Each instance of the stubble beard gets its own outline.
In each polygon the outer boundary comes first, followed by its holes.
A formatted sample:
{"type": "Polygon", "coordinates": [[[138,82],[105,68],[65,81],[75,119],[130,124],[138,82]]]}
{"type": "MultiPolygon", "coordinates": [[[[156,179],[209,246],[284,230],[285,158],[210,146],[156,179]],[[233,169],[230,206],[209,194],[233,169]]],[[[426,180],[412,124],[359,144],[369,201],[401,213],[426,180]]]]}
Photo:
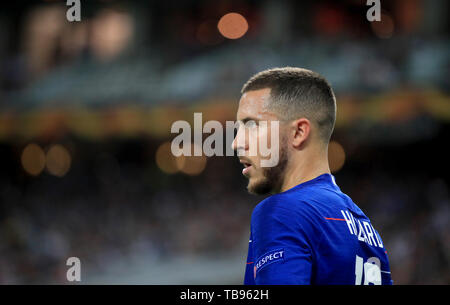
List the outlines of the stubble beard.
{"type": "MultiPolygon", "coordinates": [[[[260,195],[274,194],[280,192],[284,181],[284,178],[288,161],[287,150],[285,146],[280,146],[279,161],[277,165],[272,167],[266,167],[262,168],[263,173],[262,174],[263,178],[253,184],[249,181],[247,188],[248,192],[253,194],[260,195]]],[[[282,143],[286,143],[283,140],[282,143]]]]}

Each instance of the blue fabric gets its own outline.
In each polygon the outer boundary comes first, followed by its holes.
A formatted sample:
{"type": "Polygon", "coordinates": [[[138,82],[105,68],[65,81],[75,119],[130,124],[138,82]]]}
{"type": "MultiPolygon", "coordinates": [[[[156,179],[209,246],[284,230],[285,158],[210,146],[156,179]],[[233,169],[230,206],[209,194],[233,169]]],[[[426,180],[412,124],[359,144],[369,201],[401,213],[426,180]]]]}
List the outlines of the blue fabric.
{"type": "Polygon", "coordinates": [[[360,284],[392,284],[388,257],[380,236],[375,230],[367,217],[355,203],[340,190],[331,174],[324,174],[281,193],[272,195],[258,204],[252,213],[250,238],[244,284],[316,284],[320,285],[339,284],[351,285],[360,284]]]}

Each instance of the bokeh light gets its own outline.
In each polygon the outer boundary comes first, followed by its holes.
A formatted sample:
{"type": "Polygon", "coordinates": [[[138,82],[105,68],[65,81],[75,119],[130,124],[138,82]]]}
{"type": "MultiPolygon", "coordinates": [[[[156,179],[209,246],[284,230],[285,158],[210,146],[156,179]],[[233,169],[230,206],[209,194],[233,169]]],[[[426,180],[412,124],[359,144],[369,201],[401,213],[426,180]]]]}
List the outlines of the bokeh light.
{"type": "Polygon", "coordinates": [[[27,173],[33,176],[37,176],[41,173],[45,166],[46,159],[45,154],[41,147],[36,144],[32,143],[27,145],[24,149],[21,156],[21,162],[22,166],[27,173]]]}
{"type": "Polygon", "coordinates": [[[178,158],[174,156],[171,151],[171,143],[169,142],[165,142],[159,146],[156,152],[155,159],[157,165],[160,169],[162,171],[165,173],[169,174],[173,174],[177,172],[178,170],[176,159],[178,158]]]}
{"type": "Polygon", "coordinates": [[[46,155],[46,168],[48,172],[55,176],[62,177],[69,171],[71,165],[72,159],[70,154],[68,150],[62,145],[57,144],[52,146],[51,146],[46,155]]]}
{"type": "Polygon", "coordinates": [[[371,22],[371,26],[372,30],[377,37],[382,39],[386,39],[391,38],[394,32],[394,27],[395,29],[394,22],[392,18],[392,17],[386,14],[381,14],[381,19],[382,20],[378,21],[371,22]]]}
{"type": "Polygon", "coordinates": [[[344,149],[341,144],[335,141],[331,141],[328,146],[328,156],[330,169],[332,173],[334,173],[340,170],[343,166],[345,162],[346,155],[344,149]]]}
{"type": "Polygon", "coordinates": [[[101,59],[109,60],[122,52],[130,42],[132,38],[134,30],[134,25],[132,17],[128,13],[109,9],[104,9],[93,21],[91,39],[90,43],[95,54],[101,59]]]}
{"type": "Polygon", "coordinates": [[[242,37],[247,32],[249,27],[247,21],[243,15],[236,13],[228,13],[221,18],[218,23],[218,29],[221,34],[225,37],[229,39],[237,39],[242,37]]]}
{"type": "Polygon", "coordinates": [[[207,160],[206,156],[202,154],[201,156],[194,156],[193,153],[195,145],[196,144],[191,144],[192,151],[192,155],[190,156],[183,156],[183,155],[177,158],[176,163],[177,167],[182,173],[193,176],[200,174],[204,170],[206,166],[207,160]]]}

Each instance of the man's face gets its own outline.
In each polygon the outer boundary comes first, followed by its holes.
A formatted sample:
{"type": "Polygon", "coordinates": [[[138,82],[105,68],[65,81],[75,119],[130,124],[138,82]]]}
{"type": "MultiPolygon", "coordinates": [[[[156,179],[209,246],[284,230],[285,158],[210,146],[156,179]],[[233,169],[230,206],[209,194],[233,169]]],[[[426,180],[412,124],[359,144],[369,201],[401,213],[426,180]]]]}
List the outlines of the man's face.
{"type": "Polygon", "coordinates": [[[272,192],[278,192],[283,182],[284,174],[287,162],[287,151],[285,137],[279,137],[284,134],[284,130],[274,112],[268,109],[270,94],[270,88],[250,91],[243,94],[240,100],[237,115],[237,119],[239,123],[239,128],[232,145],[233,149],[238,151],[238,156],[244,168],[242,173],[250,180],[247,187],[249,192],[257,194],[266,194],[272,192]],[[271,158],[266,155],[261,153],[261,143],[267,143],[268,149],[277,149],[278,157],[274,166],[264,166],[264,160],[271,158]],[[279,129],[270,128],[279,123],[279,129]],[[271,133],[276,131],[276,135],[271,133]]]}

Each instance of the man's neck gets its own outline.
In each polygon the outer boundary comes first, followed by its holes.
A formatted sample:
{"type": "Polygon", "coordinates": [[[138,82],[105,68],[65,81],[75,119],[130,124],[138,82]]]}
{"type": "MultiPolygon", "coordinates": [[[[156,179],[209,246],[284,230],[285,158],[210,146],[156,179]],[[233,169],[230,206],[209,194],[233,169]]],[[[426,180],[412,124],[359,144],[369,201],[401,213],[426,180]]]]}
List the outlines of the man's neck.
{"type": "Polygon", "coordinates": [[[313,155],[309,158],[301,157],[296,160],[292,160],[291,165],[287,167],[288,169],[283,184],[281,188],[281,192],[288,190],[302,183],[306,182],[326,173],[330,173],[327,155],[325,153],[313,155]]]}

